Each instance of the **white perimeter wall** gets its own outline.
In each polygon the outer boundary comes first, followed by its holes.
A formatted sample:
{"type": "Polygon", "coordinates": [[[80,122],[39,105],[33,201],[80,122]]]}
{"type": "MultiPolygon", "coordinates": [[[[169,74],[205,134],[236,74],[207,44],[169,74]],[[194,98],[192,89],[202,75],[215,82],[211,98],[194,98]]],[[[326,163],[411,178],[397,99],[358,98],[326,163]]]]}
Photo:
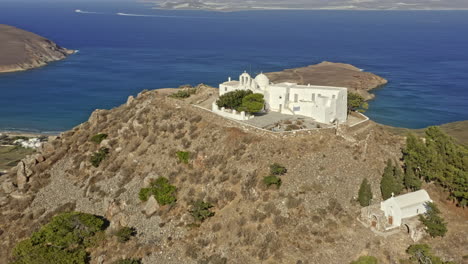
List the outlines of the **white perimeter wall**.
{"type": "Polygon", "coordinates": [[[220,108],[217,104],[216,106],[216,102],[213,102],[212,107],[212,112],[224,117],[242,121],[244,120],[248,120],[254,117],[248,114],[243,111],[242,112],[238,112],[235,110],[226,109],[223,107],[224,108],[220,108]]]}

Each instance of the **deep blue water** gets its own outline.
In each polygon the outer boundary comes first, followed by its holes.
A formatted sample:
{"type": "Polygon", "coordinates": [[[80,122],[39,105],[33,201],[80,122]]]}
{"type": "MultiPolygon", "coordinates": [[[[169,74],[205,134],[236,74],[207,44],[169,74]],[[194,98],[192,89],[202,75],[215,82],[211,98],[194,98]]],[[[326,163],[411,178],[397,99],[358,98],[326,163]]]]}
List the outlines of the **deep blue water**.
{"type": "Polygon", "coordinates": [[[142,90],[202,83],[216,85],[230,76],[237,77],[244,69],[254,73],[272,71],[318,63],[324,60],[349,63],[382,76],[391,82],[375,92],[377,98],[371,102],[368,114],[374,121],[395,126],[417,128],[468,119],[468,11],[427,11],[411,12],[359,11],[262,11],[221,13],[198,11],[164,11],[152,10],[140,3],[123,2],[108,4],[87,2],[67,3],[27,2],[8,0],[0,0],[0,23],[13,25],[47,37],[67,48],[81,50],[76,55],[42,68],[24,72],[0,75],[0,130],[63,131],[86,120],[95,108],[111,108],[124,103],[127,97],[142,90]],[[118,16],[117,12],[152,15],[144,17],[118,16]],[[74,9],[98,12],[103,14],[77,14],[74,9]]]}

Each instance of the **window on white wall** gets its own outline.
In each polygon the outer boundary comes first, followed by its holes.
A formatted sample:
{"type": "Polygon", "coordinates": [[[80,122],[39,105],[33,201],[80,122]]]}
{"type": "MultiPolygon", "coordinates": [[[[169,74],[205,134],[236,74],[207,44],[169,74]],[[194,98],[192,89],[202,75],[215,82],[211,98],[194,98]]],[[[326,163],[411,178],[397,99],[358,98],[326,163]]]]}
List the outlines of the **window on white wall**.
{"type": "Polygon", "coordinates": [[[298,94],[295,94],[294,97],[294,102],[298,102],[298,94]]]}

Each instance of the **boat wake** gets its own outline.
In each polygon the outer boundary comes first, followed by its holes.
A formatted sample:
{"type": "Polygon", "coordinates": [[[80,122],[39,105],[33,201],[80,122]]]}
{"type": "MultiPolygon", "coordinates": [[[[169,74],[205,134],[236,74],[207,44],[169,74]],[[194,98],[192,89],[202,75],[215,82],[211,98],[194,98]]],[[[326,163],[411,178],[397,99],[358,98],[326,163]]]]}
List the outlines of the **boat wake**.
{"type": "Polygon", "coordinates": [[[102,14],[104,13],[98,12],[85,11],[78,9],[77,10],[76,8],[75,13],[88,14],[102,14]]]}
{"type": "Polygon", "coordinates": [[[115,14],[121,16],[140,17],[146,17],[165,18],[182,18],[207,19],[212,19],[209,17],[205,17],[187,16],[177,16],[159,15],[153,15],[141,14],[123,13],[120,12],[115,14]]]}
{"type": "MultiPolygon", "coordinates": [[[[209,17],[205,17],[185,16],[178,16],[162,15],[158,15],[140,14],[128,13],[119,12],[114,14],[115,15],[122,16],[135,17],[145,17],[164,18],[186,18],[205,19],[209,19],[209,17]]],[[[107,13],[98,12],[86,11],[79,9],[74,10],[75,13],[84,14],[105,14],[107,13]]]]}
{"type": "Polygon", "coordinates": [[[152,17],[153,15],[135,14],[123,13],[116,13],[117,15],[122,16],[128,16],[143,17],[152,17]]]}

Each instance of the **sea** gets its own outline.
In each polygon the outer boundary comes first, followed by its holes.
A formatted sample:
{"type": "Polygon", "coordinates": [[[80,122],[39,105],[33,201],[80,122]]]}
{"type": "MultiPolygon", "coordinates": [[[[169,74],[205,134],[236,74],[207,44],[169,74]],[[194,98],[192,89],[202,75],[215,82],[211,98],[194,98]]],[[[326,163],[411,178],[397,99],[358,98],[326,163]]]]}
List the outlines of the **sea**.
{"type": "Polygon", "coordinates": [[[215,86],[231,77],[235,78],[244,70],[253,74],[309,65],[326,61],[350,63],[365,71],[374,73],[389,80],[388,84],[374,91],[376,98],[370,102],[367,114],[374,121],[391,126],[417,128],[468,119],[468,11],[255,11],[227,12],[155,10],[147,3],[117,0],[113,1],[0,0],[0,23],[11,25],[42,35],[67,48],[80,51],[65,60],[53,63],[48,66],[24,72],[0,74],[0,130],[53,133],[67,130],[87,120],[93,109],[109,109],[124,103],[129,95],[134,95],[143,90],[173,87],[203,83],[215,86]]]}

